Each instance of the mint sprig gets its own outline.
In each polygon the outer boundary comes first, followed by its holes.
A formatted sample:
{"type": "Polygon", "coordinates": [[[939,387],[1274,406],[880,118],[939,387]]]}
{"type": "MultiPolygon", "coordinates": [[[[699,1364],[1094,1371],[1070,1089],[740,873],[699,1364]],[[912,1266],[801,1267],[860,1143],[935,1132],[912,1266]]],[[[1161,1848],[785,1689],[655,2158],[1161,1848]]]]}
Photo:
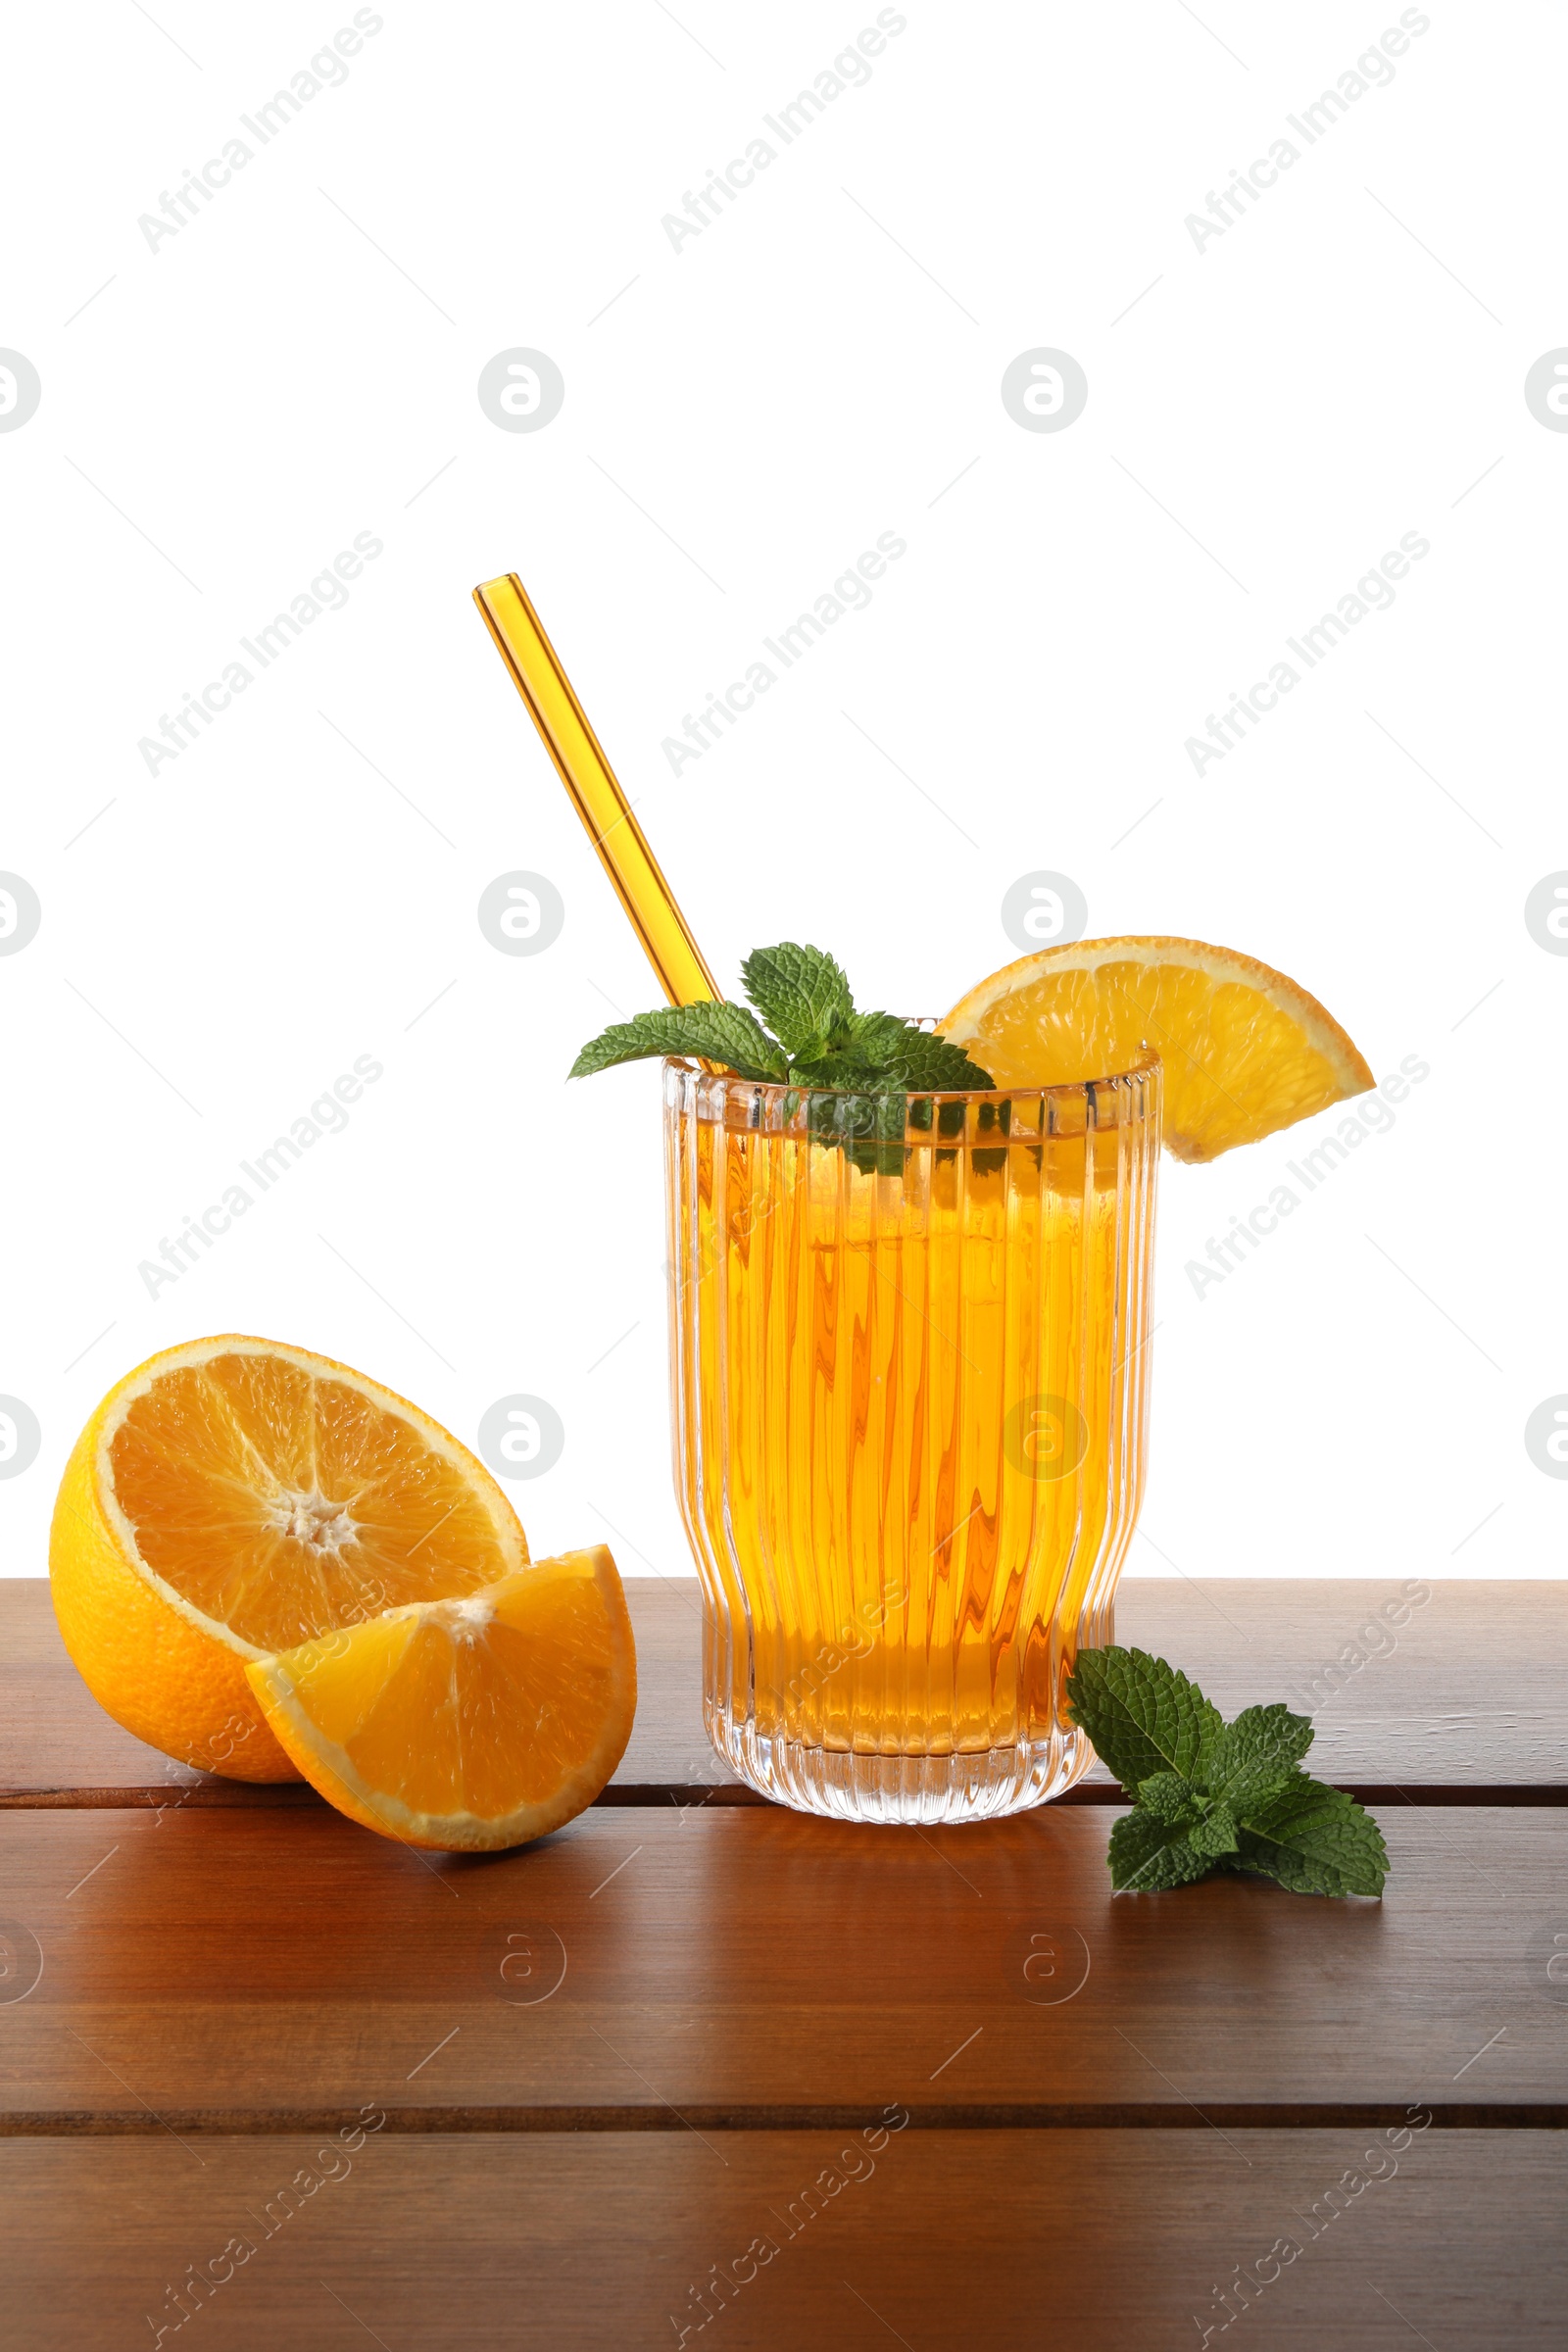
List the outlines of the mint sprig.
{"type": "MultiPolygon", "coordinates": [[[[743,983],[756,1013],[732,1003],[705,1003],[645,1013],[607,1029],[581,1050],[569,1075],[578,1078],[632,1059],[683,1054],[718,1063],[744,1079],[797,1085],[809,1092],[838,1092],[885,1099],[867,1117],[860,1131],[904,1136],[903,1099],[908,1092],[990,1090],[994,1081],[956,1046],[886,1011],[857,1012],[846,974],[832,956],[813,947],[787,942],[752,953],[742,966],[743,983]]],[[[843,1123],[823,1117],[825,1132],[843,1123]]]]}
{"type": "Polygon", "coordinates": [[[1120,1781],[1135,1809],[1112,1829],[1108,1858],[1115,1890],[1152,1892],[1190,1883],[1220,1869],[1268,1876],[1294,1892],[1380,1895],[1388,1873],[1388,1851],[1374,1819],[1348,1793],[1313,1779],[1299,1764],[1313,1739],[1313,1724],[1281,1704],[1249,1707],[1228,1726],[1194,1683],[1166,1662],[1138,1649],[1109,1646],[1080,1651],[1067,1685],[1070,1718],[1087,1733],[1101,1758],[1120,1781]]]}

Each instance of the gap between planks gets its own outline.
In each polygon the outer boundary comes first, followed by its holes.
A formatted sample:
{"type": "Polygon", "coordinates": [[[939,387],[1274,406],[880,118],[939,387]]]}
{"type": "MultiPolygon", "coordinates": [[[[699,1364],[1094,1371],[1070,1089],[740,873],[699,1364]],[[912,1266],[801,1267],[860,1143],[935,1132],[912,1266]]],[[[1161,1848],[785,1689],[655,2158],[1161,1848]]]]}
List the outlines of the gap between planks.
{"type": "MultiPolygon", "coordinates": [[[[319,1806],[323,1801],[306,1784],[167,1784],[138,1787],[123,1786],[0,1792],[0,1810],[48,1809],[263,1810],[319,1806]]],[[[1568,1807],[1568,1784],[1411,1784],[1338,1783],[1363,1805],[1434,1807],[1568,1807]]],[[[592,1801],[597,1807],[703,1809],[719,1806],[766,1806],[772,1802],[741,1784],[612,1784],[592,1801]]],[[[1123,1805],[1128,1801],[1118,1784],[1082,1783],[1048,1801],[1052,1807],[1123,1805]]]]}
{"type": "MultiPolygon", "coordinates": [[[[1372,2130],[1407,2126],[1409,2105],[1396,2102],[1210,2102],[1201,2110],[1172,2100],[909,2106],[909,2128],[925,2131],[1172,2130],[1372,2130]]],[[[550,2134],[698,2131],[744,2132],[841,2131],[861,2128],[871,2110],[856,2105],[687,2104],[679,2114],[662,2104],[384,2107],[385,2130],[399,2136],[550,2134]]],[[[143,2137],[163,2132],[231,2137],[311,2135],[339,2128],[344,2109],[286,2109],[40,2110],[0,2113],[0,2138],[143,2137]]],[[[1421,2102],[1437,2129],[1554,2132],[1568,2130],[1568,2102],[1421,2102]]]]}

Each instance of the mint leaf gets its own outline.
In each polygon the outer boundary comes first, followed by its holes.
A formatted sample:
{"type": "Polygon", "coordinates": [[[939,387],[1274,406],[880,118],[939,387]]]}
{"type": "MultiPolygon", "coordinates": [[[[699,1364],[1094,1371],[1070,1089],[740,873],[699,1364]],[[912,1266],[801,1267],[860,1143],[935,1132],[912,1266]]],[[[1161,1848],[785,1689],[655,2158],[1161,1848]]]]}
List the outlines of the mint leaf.
{"type": "Polygon", "coordinates": [[[990,1074],[970,1059],[963,1049],[937,1035],[907,1026],[888,1066],[909,1092],[960,1092],[993,1087],[990,1074]]]}
{"type": "Polygon", "coordinates": [[[849,1025],[845,1050],[851,1051],[869,1068],[883,1068],[894,1060],[912,1024],[883,1010],[856,1012],[849,1025]]]}
{"type": "Polygon", "coordinates": [[[883,1070],[851,1050],[822,1050],[798,1057],[791,1063],[790,1076],[808,1090],[834,1091],[865,1096],[889,1091],[883,1070]]]}
{"type": "MultiPolygon", "coordinates": [[[[843,1148],[854,1166],[862,1174],[902,1174],[910,1153],[906,1144],[906,1099],[903,1092],[868,1089],[863,1080],[856,1081],[856,1091],[847,1091],[841,1078],[838,1084],[812,1082],[808,1092],[808,1125],[814,1139],[843,1148]]],[[[797,1062],[792,1071],[792,1080],[806,1073],[808,1066],[797,1062]]]]}
{"type": "Polygon", "coordinates": [[[1186,1829],[1139,1808],[1116,1822],[1109,1838],[1108,1858],[1114,1891],[1155,1892],[1171,1888],[1206,1875],[1211,1866],[1211,1858],[1194,1851],[1186,1829]]]}
{"type": "Polygon", "coordinates": [[[1227,1801],[1238,1816],[1249,1816],[1249,1808],[1289,1782],[1314,1739],[1312,1720],[1293,1713],[1283,1703],[1248,1708],[1223,1730],[1208,1760],[1205,1786],[1213,1797],[1227,1801]]]}
{"type": "Polygon", "coordinates": [[[1193,1851],[1212,1862],[1235,1852],[1239,1843],[1238,1826],[1230,1807],[1222,1803],[1210,1803],[1205,1812],[1203,1819],[1189,1831],[1189,1842],[1193,1851]]]}
{"type": "Polygon", "coordinates": [[[902,1085],[907,1091],[968,1091],[993,1087],[991,1075],[969,1058],[963,1049],[914,1024],[881,1010],[854,1014],[842,1041],[834,1041],[847,1065],[854,1064],[869,1075],[875,1073],[884,1083],[902,1085]]]}
{"type": "Polygon", "coordinates": [[[890,1091],[967,1091],[991,1087],[990,1075],[950,1042],[883,1012],[859,1014],[825,1047],[819,1041],[793,1061],[791,1075],[808,1086],[869,1092],[890,1091]]]}
{"type": "Polygon", "coordinates": [[[581,1050],[568,1075],[583,1077],[629,1060],[677,1054],[712,1060],[726,1065],[745,1080],[777,1081],[786,1074],[785,1056],[747,1008],[727,1003],[705,1002],[684,1006],[662,1008],[611,1026],[581,1050]]]}
{"type": "Polygon", "coordinates": [[[1189,1781],[1205,1782],[1207,1757],[1224,1727],[1219,1713],[1189,1679],[1163,1661],[1136,1648],[1111,1647],[1080,1650],[1067,1686],[1070,1719],[1086,1731],[1101,1759],[1134,1797],[1143,1782],[1159,1773],[1176,1772],[1189,1781]]]}
{"type": "Polygon", "coordinates": [[[1240,1827],[1239,1849],[1231,1865],[1269,1876],[1297,1892],[1381,1894],[1389,1868],[1386,1844],[1374,1819],[1350,1796],[1298,1769],[1283,1788],[1249,1809],[1240,1827]]]}
{"type": "Polygon", "coordinates": [[[1238,1836],[1238,1851],[1221,1857],[1216,1867],[1237,1874],[1268,1877],[1292,1893],[1341,1898],[1355,1891],[1333,1867],[1298,1854],[1291,1848],[1242,1828],[1238,1836]]]}
{"type": "Polygon", "coordinates": [[[1139,1784],[1136,1818],[1143,1815],[1171,1831],[1183,1831],[1193,1853],[1202,1858],[1205,1867],[1222,1855],[1236,1851],[1238,1840],[1235,1817],[1228,1805],[1215,1802],[1192,1787],[1179,1773],[1156,1773],[1139,1784]]]}
{"type": "Polygon", "coordinates": [[[1185,1828],[1195,1826],[1201,1816],[1202,1802],[1188,1781],[1175,1772],[1161,1772],[1152,1775],[1139,1784],[1137,1801],[1140,1808],[1162,1822],[1185,1828]]]}
{"type": "Polygon", "coordinates": [[[833,957],[817,948],[788,942],[754,952],[740,967],[747,994],[760,1017],[790,1056],[805,1055],[824,1046],[850,1021],[854,1005],[847,975],[833,957]]]}

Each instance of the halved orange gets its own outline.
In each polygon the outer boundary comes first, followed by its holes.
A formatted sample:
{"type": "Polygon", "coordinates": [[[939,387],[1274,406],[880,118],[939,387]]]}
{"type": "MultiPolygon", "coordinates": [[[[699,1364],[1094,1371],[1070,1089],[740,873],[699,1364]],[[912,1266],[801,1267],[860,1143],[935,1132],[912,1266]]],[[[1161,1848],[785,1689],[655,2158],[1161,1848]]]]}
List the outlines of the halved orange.
{"type": "Polygon", "coordinates": [[[1065,944],[1022,958],[973,987],[939,1025],[941,1034],[966,1049],[1002,1088],[1028,1088],[1108,1077],[1126,1069],[1147,1046],[1159,1054],[1164,1066],[1164,1143],[1179,1159],[1203,1162],[1240,1144],[1254,1142],[1374,1085],[1373,1073],[1350,1039],[1320,1004],[1291,979],[1249,956],[1203,943],[1166,937],[1120,937],[1065,944]]]}
{"type": "Polygon", "coordinates": [[[227,1335],[192,1342],[152,1357],[106,1396],[80,1435],[61,1483],[50,1542],[54,1604],[67,1648],[101,1705],[138,1738],[192,1766],[250,1781],[293,1780],[297,1769],[270,1732],[244,1671],[247,1663],[411,1602],[466,1595],[490,1588],[528,1561],[527,1542],[508,1499],[484,1466],[417,1407],[350,1368],[288,1345],[227,1335]]]}
{"type": "Polygon", "coordinates": [[[487,1850],[516,1845],[559,1827],[592,1801],[616,1768],[628,1740],[636,1700],[635,1653],[623,1591],[609,1550],[599,1546],[528,1566],[467,1597],[416,1602],[248,1666],[245,1672],[274,1737],[307,1780],[332,1804],[365,1826],[402,1841],[435,1849],[487,1850]]]}

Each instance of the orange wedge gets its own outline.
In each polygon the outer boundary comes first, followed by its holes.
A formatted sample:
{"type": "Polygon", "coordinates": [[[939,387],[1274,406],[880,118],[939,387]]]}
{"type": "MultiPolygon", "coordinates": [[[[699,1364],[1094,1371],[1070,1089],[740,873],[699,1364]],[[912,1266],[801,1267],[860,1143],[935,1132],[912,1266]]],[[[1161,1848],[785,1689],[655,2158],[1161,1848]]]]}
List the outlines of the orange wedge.
{"type": "Polygon", "coordinates": [[[298,1771],[270,1732],[244,1671],[248,1663],[409,1603],[464,1596],[492,1587],[528,1561],[526,1540],[508,1499],[483,1466],[420,1409],[357,1372],[302,1349],[259,1339],[228,1336],[188,1343],[151,1358],[103,1399],[79,1437],[62,1480],[51,1536],[51,1581],[66,1646],[100,1704],[135,1736],[189,1765],[251,1781],[293,1780],[298,1771]]]}
{"type": "Polygon", "coordinates": [[[1125,1070],[1147,1046],[1159,1054],[1164,1066],[1164,1142],[1178,1159],[1203,1162],[1234,1147],[1258,1140],[1374,1085],[1373,1073],[1344,1029],[1295,981],[1251,957],[1202,943],[1159,936],[1080,941],[1041,952],[1004,968],[969,991],[939,1025],[941,1034],[966,1049],[1002,1088],[1045,1087],[1111,1076],[1125,1070]]]}
{"type": "Polygon", "coordinates": [[[487,1850],[513,1846],[555,1830],[592,1801],[616,1768],[629,1737],[636,1700],[635,1654],[624,1594],[610,1553],[602,1546],[534,1564],[464,1598],[416,1602],[248,1666],[247,1677],[278,1744],[321,1795],[360,1824],[402,1841],[435,1849],[487,1850]]]}

